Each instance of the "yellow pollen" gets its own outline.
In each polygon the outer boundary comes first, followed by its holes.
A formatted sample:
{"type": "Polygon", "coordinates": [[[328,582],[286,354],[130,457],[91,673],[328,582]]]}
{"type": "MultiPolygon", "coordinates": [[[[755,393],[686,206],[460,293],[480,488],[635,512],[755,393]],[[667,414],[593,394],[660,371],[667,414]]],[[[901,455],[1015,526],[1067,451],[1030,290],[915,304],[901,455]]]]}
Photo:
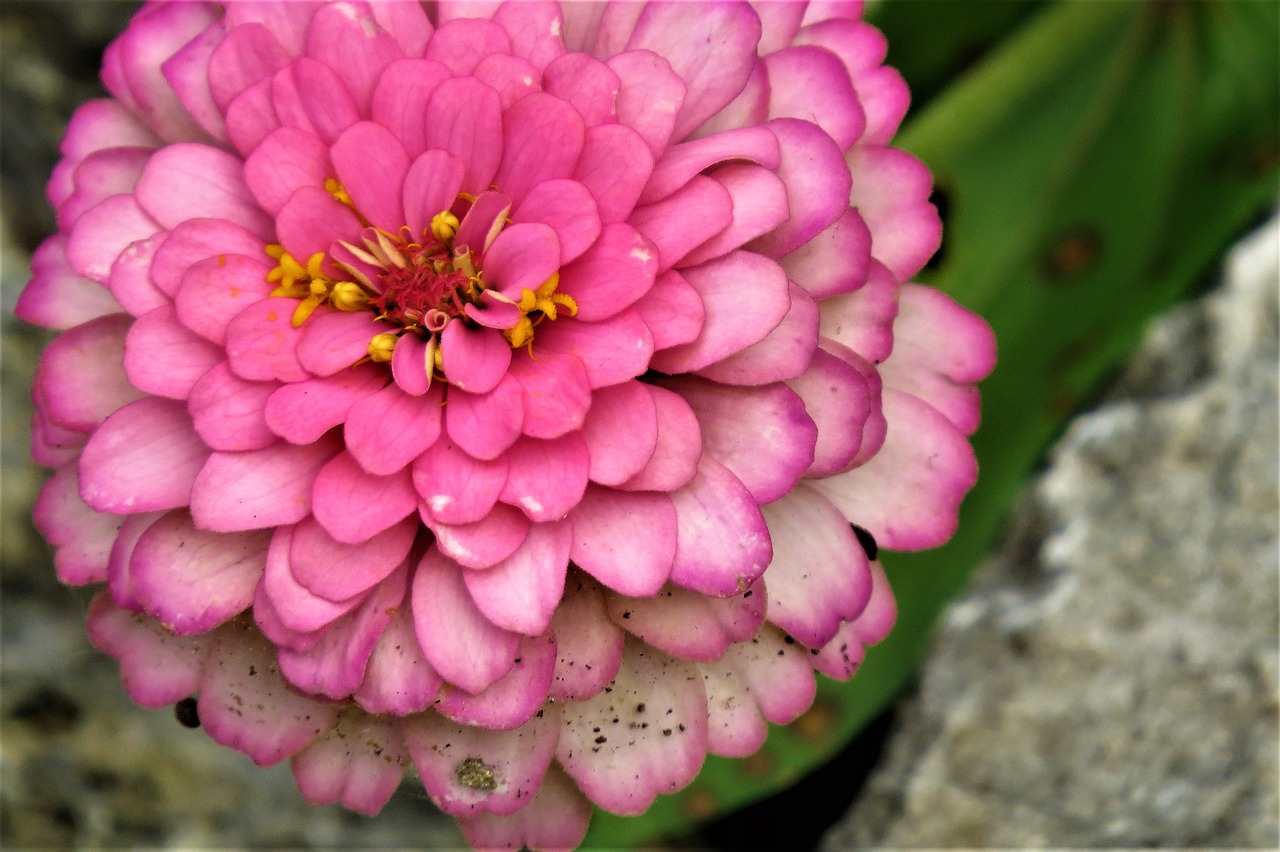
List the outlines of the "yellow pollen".
{"type": "Polygon", "coordinates": [[[397,339],[397,335],[390,333],[381,333],[372,337],[368,346],[369,357],[373,362],[384,363],[390,362],[397,339]]]}
{"type": "Polygon", "coordinates": [[[430,229],[437,241],[443,245],[452,240],[459,226],[459,221],[456,215],[446,210],[435,215],[431,220],[430,229]]]}

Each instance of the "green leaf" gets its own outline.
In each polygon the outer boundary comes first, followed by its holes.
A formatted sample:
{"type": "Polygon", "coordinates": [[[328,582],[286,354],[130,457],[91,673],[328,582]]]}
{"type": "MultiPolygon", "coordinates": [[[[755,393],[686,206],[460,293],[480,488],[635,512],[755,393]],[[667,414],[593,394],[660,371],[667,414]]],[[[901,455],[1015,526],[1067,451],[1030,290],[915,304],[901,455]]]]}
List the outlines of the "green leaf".
{"type": "MultiPolygon", "coordinates": [[[[1150,318],[1189,293],[1233,239],[1276,199],[1280,103],[1280,4],[1265,0],[1066,1],[1049,6],[923,110],[895,142],[931,165],[946,209],[946,233],[938,261],[922,277],[989,319],[999,339],[1000,365],[983,385],[984,423],[973,439],[981,467],[980,482],[962,507],[959,532],[947,546],[927,553],[882,555],[899,603],[899,622],[888,640],[870,651],[861,671],[849,684],[822,683],[816,708],[791,727],[774,729],[764,750],[746,762],[709,758],[700,778],[682,793],[660,798],[644,817],[630,820],[597,813],[586,845],[626,847],[689,829],[693,821],[728,812],[789,785],[832,756],[901,689],[927,648],[934,621],[980,560],[1051,439],[1132,349],[1150,318]]],[[[921,18],[916,43],[928,45],[927,27],[955,16],[955,3],[902,3],[921,18]]]]}

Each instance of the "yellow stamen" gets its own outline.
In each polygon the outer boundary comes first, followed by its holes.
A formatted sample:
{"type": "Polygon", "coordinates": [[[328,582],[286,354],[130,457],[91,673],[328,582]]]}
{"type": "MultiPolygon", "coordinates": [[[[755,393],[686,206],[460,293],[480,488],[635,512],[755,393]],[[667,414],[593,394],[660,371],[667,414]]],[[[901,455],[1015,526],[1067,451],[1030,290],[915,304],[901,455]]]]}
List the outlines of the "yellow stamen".
{"type": "Polygon", "coordinates": [[[367,293],[357,284],[348,280],[334,284],[329,294],[330,302],[337,310],[350,312],[362,309],[368,304],[369,298],[367,293]]]}
{"type": "Polygon", "coordinates": [[[349,195],[343,186],[335,179],[330,178],[324,182],[324,188],[328,192],[339,202],[354,209],[353,203],[349,195]]]}
{"type": "Polygon", "coordinates": [[[323,296],[312,295],[300,301],[292,317],[292,325],[296,328],[301,326],[312,314],[323,301],[323,296]]]}
{"type": "Polygon", "coordinates": [[[368,346],[369,357],[373,362],[384,363],[391,361],[393,351],[398,338],[396,334],[390,333],[380,333],[372,337],[368,346]]]}
{"type": "Polygon", "coordinates": [[[430,228],[433,235],[442,246],[452,240],[459,226],[459,221],[456,215],[447,210],[435,215],[431,221],[430,228]]]}

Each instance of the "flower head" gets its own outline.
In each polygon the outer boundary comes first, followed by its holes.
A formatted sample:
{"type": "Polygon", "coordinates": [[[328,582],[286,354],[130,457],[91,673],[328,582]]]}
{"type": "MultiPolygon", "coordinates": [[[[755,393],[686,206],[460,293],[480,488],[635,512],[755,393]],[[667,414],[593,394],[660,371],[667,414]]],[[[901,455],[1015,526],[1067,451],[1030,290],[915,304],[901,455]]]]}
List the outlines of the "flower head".
{"type": "Polygon", "coordinates": [[[45,351],[35,384],[34,456],[56,470],[35,511],[65,583],[107,583],[88,616],[93,642],[120,660],[126,689],[147,707],[194,697],[208,735],[266,765],[289,757],[304,797],[376,813],[412,763],[431,797],[477,845],[573,846],[581,840],[592,804],[628,815],[692,781],[707,754],[748,755],[813,701],[814,670],[845,679],[894,622],[894,602],[873,550],[930,548],[946,539],[977,469],[966,436],[978,425],[975,383],[991,369],[994,347],[987,326],[937,291],[907,283],[939,243],[927,169],[887,143],[906,109],[907,91],[854,4],[694,4],[150,2],[106,54],[102,77],[113,97],[84,105],[73,118],[49,192],[62,229],[38,251],[18,315],[64,332],[45,351]]]}

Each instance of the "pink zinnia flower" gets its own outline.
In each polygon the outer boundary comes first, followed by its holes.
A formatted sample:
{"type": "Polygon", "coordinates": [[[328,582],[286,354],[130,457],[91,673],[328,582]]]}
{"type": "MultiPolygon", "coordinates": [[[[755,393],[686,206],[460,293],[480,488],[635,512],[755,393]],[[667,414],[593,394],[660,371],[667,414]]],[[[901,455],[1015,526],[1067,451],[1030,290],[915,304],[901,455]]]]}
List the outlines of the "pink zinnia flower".
{"type": "Polygon", "coordinates": [[[151,2],[107,52],[102,77],[113,98],[85,104],[73,117],[49,191],[62,229],[38,251],[18,315],[63,332],[45,351],[36,380],[33,455],[56,471],[35,509],[64,583],[107,583],[88,615],[92,641],[120,660],[126,689],[140,704],[157,707],[195,696],[205,731],[264,765],[289,758],[304,797],[376,813],[412,764],[432,798],[476,845],[575,846],[583,837],[592,804],[628,815],[692,781],[708,753],[745,756],[812,703],[815,671],[846,679],[894,621],[894,600],[867,538],[893,550],[932,547],[948,538],[977,469],[966,437],[979,422],[975,383],[992,368],[994,344],[987,326],[939,292],[908,283],[940,240],[927,169],[887,144],[906,109],[908,92],[855,3],[733,4],[151,2]]]}

